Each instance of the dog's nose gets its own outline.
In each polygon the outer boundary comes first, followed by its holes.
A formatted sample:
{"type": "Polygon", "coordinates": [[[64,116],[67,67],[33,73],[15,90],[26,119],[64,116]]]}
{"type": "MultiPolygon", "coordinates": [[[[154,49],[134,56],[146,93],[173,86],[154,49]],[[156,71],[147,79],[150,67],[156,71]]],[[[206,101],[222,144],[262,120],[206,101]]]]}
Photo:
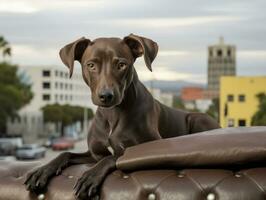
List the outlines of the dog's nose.
{"type": "Polygon", "coordinates": [[[114,97],[114,95],[113,91],[108,89],[109,90],[102,90],[104,91],[100,92],[99,97],[101,102],[104,103],[111,103],[114,97]]]}

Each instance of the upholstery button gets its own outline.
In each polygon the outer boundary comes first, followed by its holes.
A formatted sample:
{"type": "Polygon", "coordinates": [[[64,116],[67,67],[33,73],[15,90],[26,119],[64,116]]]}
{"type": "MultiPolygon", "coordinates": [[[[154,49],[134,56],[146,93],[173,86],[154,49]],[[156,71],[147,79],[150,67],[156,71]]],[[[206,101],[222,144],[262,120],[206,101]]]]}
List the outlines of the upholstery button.
{"type": "Polygon", "coordinates": [[[243,176],[242,175],[237,173],[236,172],[235,177],[239,178],[243,176]]]}
{"type": "Polygon", "coordinates": [[[182,174],[178,174],[179,179],[180,178],[182,178],[186,175],[182,174]]]}
{"type": "Polygon", "coordinates": [[[75,176],[69,175],[68,178],[71,179],[75,176]]]}
{"type": "Polygon", "coordinates": [[[124,180],[125,179],[129,178],[129,176],[127,175],[123,175],[124,180]]]}
{"type": "Polygon", "coordinates": [[[148,196],[148,200],[156,200],[156,195],[154,193],[150,193],[148,196]]]}
{"type": "Polygon", "coordinates": [[[38,196],[38,200],[44,200],[45,199],[45,195],[43,194],[39,194],[38,196]]]}
{"type": "Polygon", "coordinates": [[[215,200],[215,195],[216,194],[210,193],[208,194],[206,199],[209,200],[215,200]]]}

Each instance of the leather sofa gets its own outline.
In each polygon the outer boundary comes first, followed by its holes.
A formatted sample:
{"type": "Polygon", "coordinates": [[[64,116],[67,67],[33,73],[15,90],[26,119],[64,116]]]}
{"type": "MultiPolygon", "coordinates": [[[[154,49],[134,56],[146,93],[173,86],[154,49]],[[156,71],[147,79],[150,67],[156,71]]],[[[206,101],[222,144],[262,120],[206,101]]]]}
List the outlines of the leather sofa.
{"type": "MultiPolygon", "coordinates": [[[[109,175],[102,185],[101,192],[101,199],[106,200],[266,200],[266,127],[252,127],[250,128],[233,128],[219,129],[196,134],[149,142],[128,148],[123,155],[118,159],[117,164],[118,170],[109,175]]],[[[0,161],[0,200],[26,200],[30,199],[69,200],[75,199],[73,195],[73,185],[80,176],[94,164],[72,166],[64,170],[62,174],[52,179],[45,194],[30,194],[25,188],[23,184],[25,177],[25,173],[29,170],[40,165],[38,162],[8,162],[0,161]]]]}

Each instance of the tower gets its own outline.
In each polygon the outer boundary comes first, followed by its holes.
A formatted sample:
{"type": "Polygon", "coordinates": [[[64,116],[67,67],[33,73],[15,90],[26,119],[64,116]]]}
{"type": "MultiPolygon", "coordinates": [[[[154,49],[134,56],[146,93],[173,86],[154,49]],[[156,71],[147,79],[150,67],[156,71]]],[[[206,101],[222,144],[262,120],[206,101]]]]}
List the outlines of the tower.
{"type": "Polygon", "coordinates": [[[220,82],[220,77],[223,76],[235,76],[236,74],[236,47],[233,45],[225,44],[224,41],[223,37],[221,37],[219,43],[208,47],[208,96],[211,98],[216,98],[219,96],[220,82]]]}

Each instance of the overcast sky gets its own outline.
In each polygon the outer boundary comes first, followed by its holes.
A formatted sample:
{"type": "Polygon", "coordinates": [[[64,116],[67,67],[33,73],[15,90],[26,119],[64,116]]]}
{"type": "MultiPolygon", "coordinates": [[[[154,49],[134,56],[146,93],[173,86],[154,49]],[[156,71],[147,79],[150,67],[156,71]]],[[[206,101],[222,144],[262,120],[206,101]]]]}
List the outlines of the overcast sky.
{"type": "MultiPolygon", "coordinates": [[[[135,0],[131,1],[119,0],[58,0],[54,1],[34,0],[0,0],[0,33],[12,44],[13,52],[12,61],[20,65],[58,65],[63,67],[58,55],[59,49],[66,44],[83,36],[92,39],[99,37],[123,37],[131,33],[141,35],[152,39],[158,43],[160,48],[159,53],[153,65],[154,73],[149,72],[144,66],[142,58],[138,60],[135,66],[142,80],[146,80],[152,78],[166,80],[182,80],[205,83],[207,67],[207,46],[218,42],[220,36],[225,37],[225,43],[236,45],[237,49],[237,75],[266,75],[266,0],[260,0],[171,0],[135,0]]],[[[76,69],[81,67],[76,63],[76,69]]]]}

